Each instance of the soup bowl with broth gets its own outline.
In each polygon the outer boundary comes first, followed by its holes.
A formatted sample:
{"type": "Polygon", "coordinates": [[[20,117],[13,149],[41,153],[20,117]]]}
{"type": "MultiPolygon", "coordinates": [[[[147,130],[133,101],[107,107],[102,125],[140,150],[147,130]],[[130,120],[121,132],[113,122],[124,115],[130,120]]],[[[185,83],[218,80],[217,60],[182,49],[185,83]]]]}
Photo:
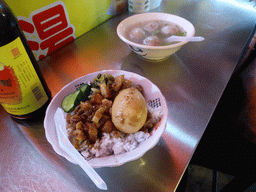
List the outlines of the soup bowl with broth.
{"type": "Polygon", "coordinates": [[[195,29],[192,23],[185,19],[181,17],[175,15],[164,13],[143,13],[131,16],[121,21],[117,27],[117,33],[120,39],[126,43],[132,51],[138,54],[143,59],[155,62],[161,61],[166,59],[170,56],[176,52],[184,45],[189,41],[166,43],[165,39],[173,35],[178,36],[182,36],[193,37],[195,34],[195,29]]]}

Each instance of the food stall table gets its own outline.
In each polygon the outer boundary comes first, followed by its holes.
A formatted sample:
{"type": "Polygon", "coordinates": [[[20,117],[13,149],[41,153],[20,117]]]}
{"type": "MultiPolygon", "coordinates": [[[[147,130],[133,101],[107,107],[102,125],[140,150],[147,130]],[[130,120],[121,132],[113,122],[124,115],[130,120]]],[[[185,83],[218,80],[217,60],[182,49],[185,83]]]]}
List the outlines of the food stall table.
{"type": "MultiPolygon", "coordinates": [[[[157,145],[143,156],[136,160],[117,167],[96,168],[96,170],[106,183],[109,191],[175,191],[205,130],[219,100],[239,60],[254,27],[256,18],[256,10],[253,6],[254,2],[243,0],[234,0],[230,1],[222,0],[203,1],[188,0],[184,1],[163,1],[160,7],[150,11],[153,12],[162,12],[174,14],[183,17],[191,22],[195,27],[197,36],[203,36],[206,40],[202,42],[191,42],[182,47],[183,48],[166,60],[158,63],[151,63],[143,60],[130,50],[128,46],[117,37],[116,30],[117,25],[131,14],[125,11],[105,22],[39,62],[40,67],[53,96],[65,85],[77,78],[92,72],[110,69],[124,70],[134,72],[147,78],[159,87],[166,99],[168,107],[168,119],[166,129],[157,145]]],[[[36,122],[30,123],[21,123],[14,121],[0,106],[0,191],[52,191],[100,191],[78,165],[73,164],[56,153],[46,138],[43,123],[43,118],[36,122]]]]}

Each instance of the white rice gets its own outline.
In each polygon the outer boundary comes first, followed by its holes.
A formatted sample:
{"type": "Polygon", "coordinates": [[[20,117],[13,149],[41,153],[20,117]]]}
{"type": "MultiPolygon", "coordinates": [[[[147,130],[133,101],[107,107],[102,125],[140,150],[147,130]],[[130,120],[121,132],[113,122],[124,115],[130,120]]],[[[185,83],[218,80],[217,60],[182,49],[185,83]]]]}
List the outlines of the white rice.
{"type": "Polygon", "coordinates": [[[115,137],[116,133],[110,132],[112,133],[103,133],[101,140],[97,140],[93,147],[91,149],[87,143],[84,143],[82,147],[81,153],[86,159],[90,159],[96,157],[102,157],[114,154],[115,155],[121,154],[127,152],[128,152],[134,149],[141,143],[151,136],[150,135],[149,133],[145,133],[142,131],[141,131],[131,134],[125,134],[121,132],[119,132],[120,137],[115,137]]]}

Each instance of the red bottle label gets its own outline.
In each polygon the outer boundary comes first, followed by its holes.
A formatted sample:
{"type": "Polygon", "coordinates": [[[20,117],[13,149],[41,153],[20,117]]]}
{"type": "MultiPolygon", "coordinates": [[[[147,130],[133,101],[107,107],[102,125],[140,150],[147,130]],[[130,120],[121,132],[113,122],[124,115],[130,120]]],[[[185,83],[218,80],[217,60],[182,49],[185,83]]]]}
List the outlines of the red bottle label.
{"type": "Polygon", "coordinates": [[[1,62],[0,65],[0,103],[10,104],[19,104],[22,102],[22,98],[20,86],[18,79],[14,72],[13,68],[9,66],[4,66],[1,62]]]}

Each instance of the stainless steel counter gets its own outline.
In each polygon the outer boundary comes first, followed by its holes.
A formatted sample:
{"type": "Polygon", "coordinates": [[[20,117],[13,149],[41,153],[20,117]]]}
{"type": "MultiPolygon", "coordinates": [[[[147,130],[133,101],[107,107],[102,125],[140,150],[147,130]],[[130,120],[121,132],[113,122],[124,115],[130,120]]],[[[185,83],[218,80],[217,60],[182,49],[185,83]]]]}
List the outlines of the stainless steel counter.
{"type": "MultiPolygon", "coordinates": [[[[109,191],[174,191],[178,184],[204,132],[216,106],[230,78],[239,58],[254,27],[256,19],[256,10],[253,6],[253,2],[242,0],[211,0],[207,1],[199,0],[191,0],[174,2],[164,0],[161,7],[151,11],[176,14],[187,19],[195,25],[196,35],[204,36],[206,40],[198,43],[189,43],[167,60],[160,63],[149,63],[138,58],[117,36],[116,29],[118,23],[129,15],[125,12],[115,17],[82,36],[73,42],[39,62],[44,76],[54,96],[64,85],[79,77],[95,71],[107,69],[120,69],[135,72],[148,78],[160,88],[167,101],[169,113],[166,131],[156,146],[141,158],[118,167],[110,168],[100,168],[96,170],[107,183],[109,191]]],[[[46,139],[43,124],[43,119],[35,123],[18,123],[12,120],[0,106],[0,191],[6,192],[13,191],[38,191],[42,192],[63,191],[67,192],[76,191],[99,191],[79,166],[71,163],[62,157],[56,154],[46,139]]]]}

